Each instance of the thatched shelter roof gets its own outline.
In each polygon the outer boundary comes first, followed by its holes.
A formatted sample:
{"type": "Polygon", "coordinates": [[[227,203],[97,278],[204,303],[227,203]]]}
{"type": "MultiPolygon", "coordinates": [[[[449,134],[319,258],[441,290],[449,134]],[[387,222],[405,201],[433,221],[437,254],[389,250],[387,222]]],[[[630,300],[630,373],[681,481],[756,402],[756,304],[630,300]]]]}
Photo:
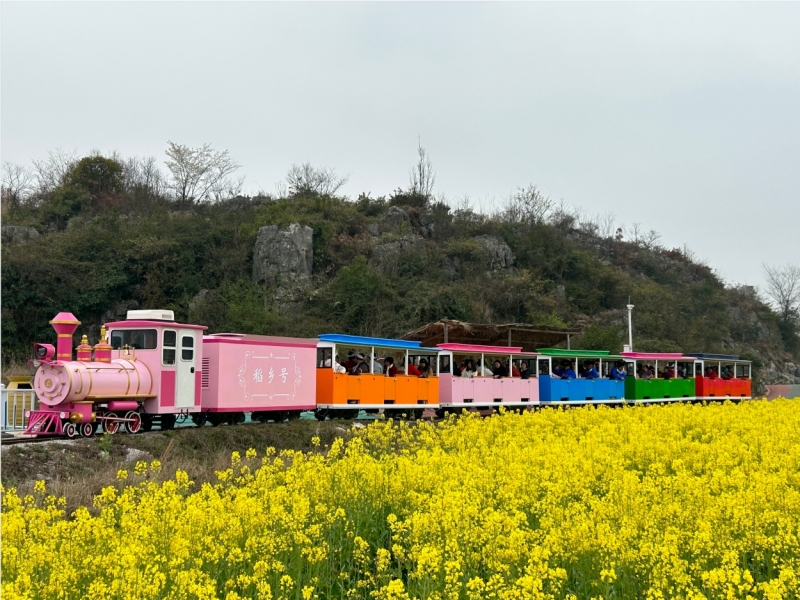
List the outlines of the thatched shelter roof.
{"type": "Polygon", "coordinates": [[[501,346],[521,346],[526,352],[545,347],[553,347],[563,343],[569,348],[571,338],[584,332],[580,329],[574,329],[517,323],[495,325],[466,323],[451,319],[443,319],[406,334],[401,339],[419,341],[425,346],[434,346],[441,343],[459,343],[501,346]]]}

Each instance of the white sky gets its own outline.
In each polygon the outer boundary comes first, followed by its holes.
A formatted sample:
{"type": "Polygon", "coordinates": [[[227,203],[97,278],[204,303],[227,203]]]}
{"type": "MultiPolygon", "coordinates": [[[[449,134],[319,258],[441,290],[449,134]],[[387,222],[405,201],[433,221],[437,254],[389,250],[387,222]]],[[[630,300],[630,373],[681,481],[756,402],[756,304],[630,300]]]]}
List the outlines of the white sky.
{"type": "Polygon", "coordinates": [[[55,148],[87,152],[92,149],[163,158],[167,140],[228,150],[243,166],[248,191],[272,191],[292,163],[308,162],[351,174],[345,193],[371,192],[374,197],[407,185],[419,135],[437,170],[436,189],[452,201],[466,195],[483,208],[532,182],[547,194],[596,214],[612,210],[620,222],[659,230],[667,247],[687,243],[729,282],[761,284],[761,264],[800,263],[800,258],[800,99],[800,3],[507,3],[337,3],[333,4],[189,3],[1,3],[0,150],[3,159],[25,164],[55,148]]]}

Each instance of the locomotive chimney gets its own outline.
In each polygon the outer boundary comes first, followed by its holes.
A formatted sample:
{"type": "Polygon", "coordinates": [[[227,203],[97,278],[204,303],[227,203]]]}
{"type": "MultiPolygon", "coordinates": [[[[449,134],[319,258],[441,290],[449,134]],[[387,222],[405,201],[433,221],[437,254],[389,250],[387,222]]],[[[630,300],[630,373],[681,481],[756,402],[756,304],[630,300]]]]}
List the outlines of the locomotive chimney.
{"type": "Polygon", "coordinates": [[[72,336],[74,332],[81,323],[72,313],[65,312],[61,312],[54,317],[50,322],[58,336],[56,351],[56,360],[61,361],[68,361],[72,360],[72,336]]]}

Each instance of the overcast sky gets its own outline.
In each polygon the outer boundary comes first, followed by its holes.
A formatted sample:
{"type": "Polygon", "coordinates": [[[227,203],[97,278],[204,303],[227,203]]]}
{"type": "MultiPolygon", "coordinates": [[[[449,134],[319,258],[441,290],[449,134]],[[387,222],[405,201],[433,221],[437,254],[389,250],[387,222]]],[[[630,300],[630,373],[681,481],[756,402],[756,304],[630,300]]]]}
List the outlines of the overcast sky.
{"type": "Polygon", "coordinates": [[[419,137],[437,169],[436,190],[452,201],[467,195],[484,209],[531,182],[546,194],[594,213],[613,211],[620,222],[658,230],[669,248],[686,243],[729,283],[762,284],[761,265],[800,262],[800,3],[531,3],[405,3],[266,4],[254,3],[1,3],[1,158],[24,164],[56,148],[86,152],[92,149],[163,158],[167,140],[226,149],[241,163],[248,191],[273,191],[292,163],[309,162],[351,175],[344,192],[352,196],[368,191],[375,197],[407,185],[419,137]]]}

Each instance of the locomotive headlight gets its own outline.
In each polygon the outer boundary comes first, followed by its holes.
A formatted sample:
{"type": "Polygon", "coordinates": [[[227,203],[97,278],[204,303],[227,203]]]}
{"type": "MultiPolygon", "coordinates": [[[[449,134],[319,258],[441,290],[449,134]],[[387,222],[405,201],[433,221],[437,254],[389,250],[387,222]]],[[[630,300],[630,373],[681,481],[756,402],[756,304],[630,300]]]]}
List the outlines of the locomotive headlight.
{"type": "Polygon", "coordinates": [[[43,358],[46,356],[47,352],[47,348],[43,346],[38,346],[36,349],[36,354],[39,359],[43,358]]]}
{"type": "Polygon", "coordinates": [[[26,419],[30,417],[30,412],[31,411],[27,410],[25,412],[25,417],[26,419]]]}

